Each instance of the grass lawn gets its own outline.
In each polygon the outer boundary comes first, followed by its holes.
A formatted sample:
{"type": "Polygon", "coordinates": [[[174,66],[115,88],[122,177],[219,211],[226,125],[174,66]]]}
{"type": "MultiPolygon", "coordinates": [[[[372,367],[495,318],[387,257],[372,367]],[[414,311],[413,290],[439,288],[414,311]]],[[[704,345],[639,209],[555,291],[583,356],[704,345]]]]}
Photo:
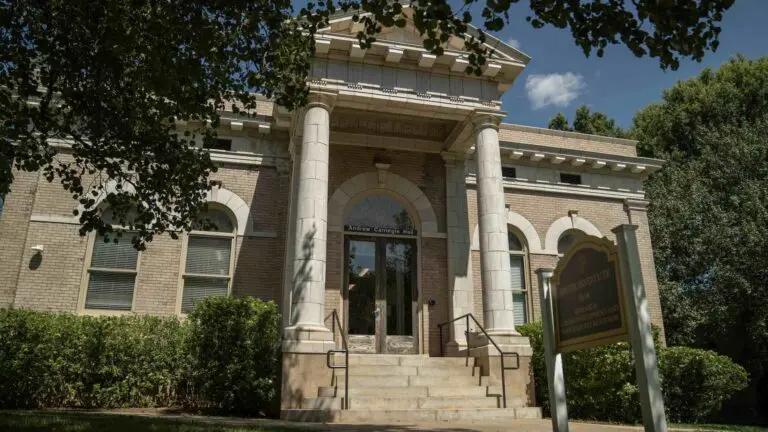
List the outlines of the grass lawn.
{"type": "MultiPolygon", "coordinates": [[[[311,425],[303,424],[287,425],[268,420],[254,420],[245,422],[257,424],[243,424],[242,419],[191,417],[183,417],[175,418],[135,415],[76,412],[48,411],[0,411],[0,432],[99,432],[103,431],[120,432],[148,431],[153,432],[282,432],[342,430],[351,431],[411,431],[409,427],[390,427],[379,425],[311,425]]],[[[695,431],[760,432],[768,432],[768,428],[752,426],[720,425],[688,425],[674,424],[669,427],[679,430],[688,429],[695,431]]],[[[471,427],[456,429],[463,431],[475,430],[471,427]]]]}
{"type": "Polygon", "coordinates": [[[767,432],[768,428],[756,426],[729,425],[711,424],[700,424],[696,425],[690,424],[675,424],[670,427],[696,430],[701,431],[716,431],[739,432],[767,432]]]}
{"type": "Polygon", "coordinates": [[[204,422],[181,419],[173,419],[124,415],[58,412],[22,411],[0,411],[0,431],[29,432],[54,431],[59,432],[94,432],[98,431],[125,432],[143,431],[162,432],[286,432],[300,431],[306,429],[269,426],[208,424],[204,422]]]}

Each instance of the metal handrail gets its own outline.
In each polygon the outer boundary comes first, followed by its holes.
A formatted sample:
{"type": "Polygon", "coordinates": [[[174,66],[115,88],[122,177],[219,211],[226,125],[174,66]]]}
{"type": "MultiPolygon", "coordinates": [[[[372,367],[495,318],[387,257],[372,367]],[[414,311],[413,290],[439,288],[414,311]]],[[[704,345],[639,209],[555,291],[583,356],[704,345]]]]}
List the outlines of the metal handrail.
{"type": "Polygon", "coordinates": [[[446,325],[451,324],[457,321],[464,319],[466,320],[466,326],[465,333],[467,342],[466,357],[466,365],[469,365],[470,350],[469,343],[469,324],[470,318],[473,320],[477,328],[484,334],[486,338],[497,350],[500,354],[501,362],[500,361],[501,370],[502,392],[502,400],[503,408],[507,408],[506,395],[505,370],[510,370],[519,369],[520,365],[520,360],[518,352],[503,352],[501,349],[472,314],[469,313],[437,325],[439,330],[440,338],[440,351],[441,357],[444,356],[443,347],[443,333],[442,328],[446,325]],[[516,364],[514,367],[506,367],[504,361],[505,355],[515,356],[516,364]]]}
{"type": "Polygon", "coordinates": [[[342,409],[347,410],[349,406],[348,379],[349,379],[349,352],[345,333],[340,321],[337,311],[333,309],[332,316],[332,333],[335,337],[336,325],[338,325],[339,330],[342,342],[342,349],[332,349],[327,352],[326,363],[328,368],[333,369],[345,369],[345,380],[344,389],[345,387],[342,409]],[[345,357],[344,365],[339,366],[335,364],[335,360],[331,365],[331,356],[336,353],[343,353],[345,357]]]}

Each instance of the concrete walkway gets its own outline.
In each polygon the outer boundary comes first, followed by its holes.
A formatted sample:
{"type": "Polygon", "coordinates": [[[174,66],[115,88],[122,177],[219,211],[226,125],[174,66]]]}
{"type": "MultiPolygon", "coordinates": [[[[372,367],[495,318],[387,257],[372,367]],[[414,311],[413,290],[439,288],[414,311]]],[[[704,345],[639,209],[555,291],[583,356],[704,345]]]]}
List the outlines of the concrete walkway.
{"type": "MultiPolygon", "coordinates": [[[[239,426],[254,426],[277,431],[303,430],[310,431],[370,431],[393,432],[426,431],[459,432],[547,432],[552,431],[550,419],[538,420],[530,420],[478,421],[458,423],[454,422],[404,423],[392,422],[387,424],[343,423],[324,424],[316,423],[298,423],[279,420],[202,416],[169,413],[168,411],[152,409],[124,409],[126,410],[90,411],[91,413],[150,417],[181,420],[203,423],[239,426]]],[[[607,432],[642,431],[643,427],[613,425],[579,422],[570,422],[570,432],[607,432]]],[[[686,432],[691,432],[691,429],[685,429],[686,432]]]]}

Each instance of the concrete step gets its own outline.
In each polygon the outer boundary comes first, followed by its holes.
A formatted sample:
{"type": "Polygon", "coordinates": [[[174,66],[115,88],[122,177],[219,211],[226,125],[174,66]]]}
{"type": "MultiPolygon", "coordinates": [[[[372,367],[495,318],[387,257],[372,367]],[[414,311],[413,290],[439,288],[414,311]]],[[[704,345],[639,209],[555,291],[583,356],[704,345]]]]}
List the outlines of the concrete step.
{"type": "Polygon", "coordinates": [[[491,388],[478,386],[460,386],[456,387],[438,386],[427,387],[427,396],[434,397],[446,397],[453,396],[472,397],[495,396],[501,395],[501,389],[496,393],[494,387],[491,388]],[[493,389],[493,392],[488,390],[493,389]]]}
{"type": "MultiPolygon", "coordinates": [[[[501,396],[502,392],[501,387],[491,386],[491,387],[471,385],[473,386],[428,386],[388,387],[384,388],[370,387],[349,387],[349,393],[351,397],[360,396],[406,397],[437,397],[460,396],[476,397],[489,396],[501,396]]],[[[331,386],[318,387],[318,397],[342,397],[344,394],[343,382],[339,387],[331,386]]]]}
{"type": "MultiPolygon", "coordinates": [[[[349,369],[350,376],[442,376],[465,375],[476,376],[480,374],[480,367],[450,366],[436,366],[432,365],[424,366],[404,366],[376,365],[351,365],[349,369]]],[[[335,373],[342,376],[346,373],[346,369],[336,369],[335,373]]]]}
{"type": "Polygon", "coordinates": [[[445,409],[416,409],[394,410],[371,410],[361,409],[339,410],[305,409],[281,410],[281,418],[287,420],[309,422],[360,422],[384,424],[394,424],[406,422],[455,421],[495,420],[502,419],[538,419],[542,418],[541,408],[529,407],[522,408],[509,408],[505,409],[497,408],[445,409]]]}
{"type": "MultiPolygon", "coordinates": [[[[350,387],[349,390],[350,397],[363,396],[380,396],[384,395],[387,397],[425,397],[429,395],[427,387],[389,387],[385,388],[369,387],[350,387]]],[[[344,395],[343,381],[341,381],[341,385],[337,387],[333,386],[318,387],[318,397],[332,397],[336,396],[340,397],[344,395]]]]}
{"type": "Polygon", "coordinates": [[[459,374],[474,376],[480,376],[480,367],[468,367],[460,366],[459,368],[451,367],[420,366],[416,368],[417,370],[417,375],[422,376],[437,376],[441,377],[448,376],[453,376],[459,374]]]}
{"type": "MultiPolygon", "coordinates": [[[[381,388],[371,387],[355,388],[353,387],[349,389],[351,401],[355,401],[359,397],[371,397],[392,399],[393,398],[424,398],[428,397],[432,398],[441,397],[500,398],[502,394],[501,387],[490,386],[490,387],[473,386],[447,387],[433,387],[395,387],[381,388]]],[[[327,386],[318,388],[318,397],[341,398],[345,395],[343,387],[338,387],[327,386]]],[[[525,407],[527,403],[527,398],[508,396],[508,407],[525,407]]]]}
{"type": "MultiPolygon", "coordinates": [[[[418,367],[414,366],[402,366],[380,365],[351,365],[349,369],[350,376],[414,376],[418,374],[418,367]]],[[[343,376],[346,370],[344,369],[336,369],[335,374],[343,376]]]]}
{"type": "MultiPolygon", "coordinates": [[[[365,387],[374,388],[405,387],[409,386],[409,376],[362,376],[350,375],[349,380],[349,388],[361,388],[365,387]]],[[[333,384],[340,388],[344,387],[344,376],[335,376],[333,384]]]]}
{"type": "MultiPolygon", "coordinates": [[[[490,386],[500,386],[500,383],[490,377],[486,376],[455,375],[445,376],[410,376],[406,375],[398,376],[374,375],[356,375],[352,373],[349,378],[349,388],[367,388],[416,387],[464,387],[479,386],[483,387],[490,386]]],[[[344,378],[343,374],[335,375],[331,384],[343,389],[344,385],[344,378]]]]}
{"type": "MultiPolygon", "coordinates": [[[[458,409],[481,408],[500,408],[500,398],[496,397],[490,397],[482,396],[478,397],[466,396],[448,396],[446,397],[435,397],[419,398],[419,404],[418,408],[423,409],[458,409]]],[[[355,399],[349,399],[352,401],[355,399]]]]}
{"type": "Polygon", "coordinates": [[[341,410],[343,406],[343,397],[318,397],[316,398],[303,398],[301,404],[301,408],[305,410],[341,410]]]}
{"type": "MultiPolygon", "coordinates": [[[[350,409],[384,410],[433,409],[457,409],[480,408],[498,408],[500,401],[498,397],[487,397],[483,396],[477,397],[399,397],[374,396],[355,396],[350,398],[350,409]]],[[[341,409],[344,399],[340,397],[319,397],[317,398],[304,398],[301,405],[302,409],[341,409]]]]}
{"type": "MultiPolygon", "coordinates": [[[[431,357],[423,355],[401,355],[379,354],[349,354],[349,365],[356,365],[387,366],[418,366],[431,365],[440,367],[445,366],[467,366],[467,359],[463,357],[431,357]]],[[[342,365],[344,361],[344,354],[336,354],[334,359],[337,365],[342,365]]],[[[469,364],[474,365],[474,359],[469,359],[469,364]]]]}
{"type": "Polygon", "coordinates": [[[473,386],[477,386],[481,384],[481,377],[468,375],[451,375],[447,376],[413,376],[407,377],[410,386],[444,387],[473,386]]]}

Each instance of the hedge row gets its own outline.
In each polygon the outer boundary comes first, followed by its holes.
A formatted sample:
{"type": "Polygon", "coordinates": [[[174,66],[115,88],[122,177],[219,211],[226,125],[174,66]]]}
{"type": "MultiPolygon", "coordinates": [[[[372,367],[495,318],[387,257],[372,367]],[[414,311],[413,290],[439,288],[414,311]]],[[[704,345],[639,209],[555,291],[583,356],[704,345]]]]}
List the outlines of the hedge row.
{"type": "MultiPolygon", "coordinates": [[[[615,422],[636,423],[642,422],[635,372],[630,346],[626,342],[564,354],[563,362],[569,418],[615,422]]],[[[656,336],[656,344],[662,388],[668,422],[693,423],[716,419],[723,402],[747,386],[748,375],[744,368],[729,359],[711,351],[682,347],[661,347],[656,336]]],[[[549,405],[541,321],[517,327],[520,333],[530,338],[534,352],[532,360],[535,378],[537,403],[549,413],[549,405]]]]}
{"type": "Polygon", "coordinates": [[[211,298],[204,301],[184,320],[143,316],[96,317],[35,312],[21,309],[0,309],[0,408],[44,408],[48,407],[99,408],[177,406],[243,414],[258,415],[274,409],[278,389],[279,359],[279,313],[275,304],[254,299],[211,298]]]}

